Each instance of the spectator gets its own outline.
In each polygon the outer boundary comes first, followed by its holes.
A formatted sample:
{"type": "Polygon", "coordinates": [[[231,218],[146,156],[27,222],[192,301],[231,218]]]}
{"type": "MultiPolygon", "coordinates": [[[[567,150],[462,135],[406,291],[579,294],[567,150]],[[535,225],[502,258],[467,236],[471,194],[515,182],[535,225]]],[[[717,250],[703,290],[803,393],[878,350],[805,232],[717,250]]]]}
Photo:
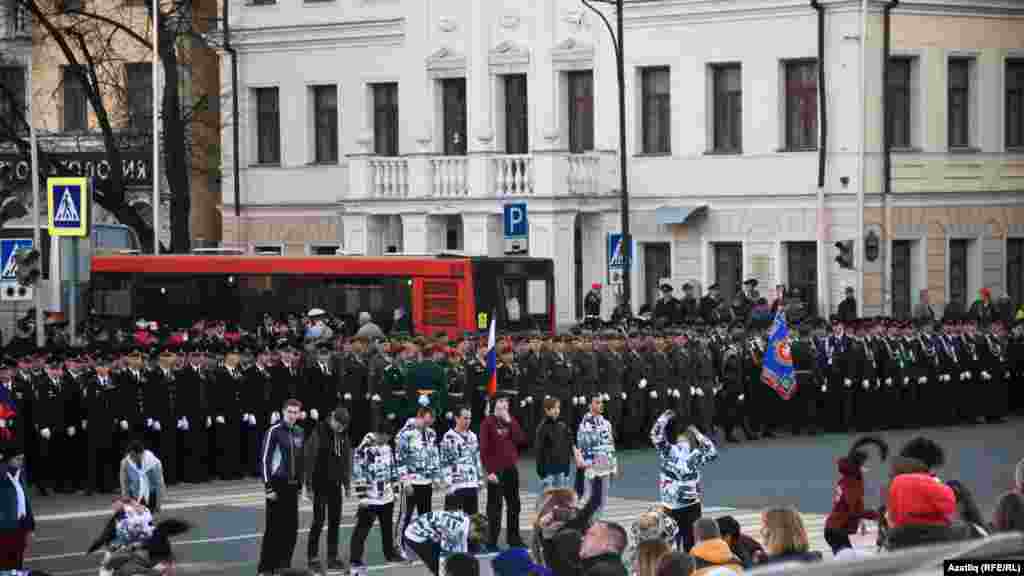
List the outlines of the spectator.
{"type": "Polygon", "coordinates": [[[927,289],[920,289],[920,300],[914,308],[913,316],[915,320],[924,321],[931,323],[935,322],[935,313],[931,306],[929,298],[929,293],[927,289]]]}
{"type": "Polygon", "coordinates": [[[480,572],[480,568],[479,561],[471,555],[464,553],[457,553],[448,557],[445,562],[445,572],[447,576],[479,576],[480,572]]]}
{"type": "Polygon", "coordinates": [[[594,523],[584,534],[579,550],[580,564],[586,574],[593,570],[607,564],[616,569],[620,569],[625,573],[622,557],[628,543],[628,536],[626,530],[620,525],[613,522],[602,521],[594,523]]]}
{"type": "Polygon", "coordinates": [[[694,559],[697,576],[721,576],[736,575],[742,573],[742,561],[733,554],[727,542],[722,538],[716,520],[709,518],[701,518],[694,523],[694,530],[695,546],[691,549],[690,554],[694,559]]]}
{"type": "Polygon", "coordinates": [[[963,531],[954,530],[952,523],[957,507],[954,490],[928,473],[902,473],[895,476],[890,483],[888,491],[886,516],[888,527],[885,546],[889,549],[898,549],[933,543],[953,541],[966,536],[963,531]]]}
{"type": "Polygon", "coordinates": [[[681,543],[687,553],[693,544],[692,524],[702,516],[700,480],[702,467],[718,457],[714,444],[692,425],[684,428],[683,418],[677,416],[673,410],[667,410],[659,417],[651,431],[650,437],[659,455],[660,477],[659,483],[661,503],[668,509],[679,527],[677,546],[681,543]]]}
{"type": "Polygon", "coordinates": [[[945,462],[944,451],[938,444],[931,440],[923,437],[916,437],[905,444],[900,453],[900,457],[913,459],[919,462],[925,466],[930,473],[943,466],[945,462]]]}
{"type": "Polygon", "coordinates": [[[442,512],[427,512],[416,517],[403,532],[403,547],[409,550],[423,562],[431,573],[436,576],[439,572],[440,557],[458,553],[466,553],[470,547],[477,544],[486,537],[487,519],[480,515],[468,516],[461,512],[440,511],[442,512]]]}
{"type": "Polygon", "coordinates": [[[987,327],[997,318],[998,313],[993,304],[991,297],[991,290],[986,287],[980,289],[979,294],[979,299],[973,302],[969,310],[968,319],[976,321],[981,325],[987,327]]]}
{"type": "Polygon", "coordinates": [[[825,538],[834,554],[844,548],[852,548],[849,534],[856,534],[862,519],[879,520],[877,512],[864,510],[864,486],[863,473],[865,469],[864,465],[868,457],[867,453],[860,449],[863,445],[872,444],[878,447],[882,461],[888,456],[888,446],[880,439],[868,436],[855,442],[848,454],[838,460],[837,465],[840,478],[836,485],[833,507],[826,521],[825,538]]]}
{"type": "Polygon", "coordinates": [[[968,489],[956,480],[951,480],[946,483],[953,491],[956,499],[957,516],[959,521],[965,525],[971,535],[979,538],[988,536],[988,532],[985,528],[985,522],[973,496],[968,489]]]}
{"type": "Polygon", "coordinates": [[[662,540],[656,539],[638,543],[636,555],[636,560],[633,566],[635,576],[656,576],[658,567],[662,558],[668,555],[671,551],[669,544],[662,540]]]}
{"type": "Polygon", "coordinates": [[[1024,457],[1017,464],[1015,470],[1015,489],[1018,494],[1024,495],[1024,457]]]}
{"type": "Polygon", "coordinates": [[[822,559],[822,553],[810,550],[805,527],[800,514],[795,508],[771,508],[762,513],[762,524],[761,533],[768,555],[760,564],[778,564],[792,562],[804,563],[817,562],[822,559]]]}
{"type": "Polygon", "coordinates": [[[582,510],[577,508],[577,495],[572,489],[565,488],[551,490],[546,492],[534,525],[531,549],[533,557],[552,569],[555,574],[576,574],[579,570],[579,555],[584,533],[590,525],[598,503],[591,499],[582,510]]]}
{"type": "Polygon", "coordinates": [[[133,441],[129,446],[126,456],[122,459],[120,469],[120,480],[121,496],[134,499],[140,502],[154,513],[158,514],[165,490],[164,476],[161,461],[149,450],[145,449],[140,441],[133,441]]]}
{"type": "Polygon", "coordinates": [[[998,501],[994,512],[993,525],[993,529],[997,532],[1024,532],[1024,497],[1020,493],[1008,492],[1002,495],[998,501]]]}
{"type": "Polygon", "coordinates": [[[560,401],[556,398],[549,397],[544,400],[545,417],[537,430],[535,446],[537,450],[536,459],[537,472],[544,490],[569,487],[569,475],[573,453],[573,445],[570,431],[564,422],[559,420],[560,412],[560,401]]]}
{"type": "MultiPolygon", "coordinates": [[[[491,562],[493,572],[498,576],[552,576],[552,572],[546,567],[536,564],[530,556],[529,551],[523,548],[512,548],[496,556],[491,562]]],[[[455,573],[450,570],[445,570],[448,574],[455,576],[455,573]]]]}
{"type": "Polygon", "coordinates": [[[373,322],[372,317],[368,312],[364,311],[359,314],[359,322],[360,326],[355,336],[358,337],[363,337],[371,340],[384,338],[383,332],[379,326],[373,322]]]}
{"type": "Polygon", "coordinates": [[[510,415],[508,398],[500,398],[495,401],[493,414],[485,418],[481,425],[480,434],[480,446],[482,462],[487,474],[487,513],[490,525],[488,544],[491,549],[496,549],[501,526],[502,501],[504,500],[507,511],[506,540],[509,547],[525,547],[519,532],[519,519],[521,508],[519,497],[519,480],[518,475],[519,447],[526,444],[526,438],[516,420],[510,415]]]}
{"type": "Polygon", "coordinates": [[[299,519],[299,495],[303,479],[303,431],[296,423],[303,407],[301,402],[295,399],[288,399],[284,406],[282,420],[270,426],[264,436],[262,444],[261,472],[264,485],[266,502],[265,521],[266,530],[262,540],[258,568],[259,574],[268,574],[289,568],[297,539],[299,519]]]}
{"type": "Polygon", "coordinates": [[[694,563],[692,558],[684,552],[672,552],[662,558],[659,563],[657,572],[657,576],[688,576],[694,572],[694,563]]]}
{"type": "Polygon", "coordinates": [[[660,541],[670,545],[675,543],[678,527],[675,521],[664,507],[657,506],[641,515],[631,527],[631,545],[634,549],[630,555],[632,563],[636,565],[639,544],[649,541],[660,541]]]}
{"type": "Polygon", "coordinates": [[[320,535],[326,518],[328,526],[327,533],[328,570],[345,569],[339,557],[339,531],[341,522],[342,494],[350,495],[352,454],[348,431],[350,416],[348,410],[342,406],[338,406],[325,421],[315,427],[307,440],[305,448],[305,488],[313,503],[313,519],[307,542],[307,557],[310,571],[320,572],[319,549],[320,535]]]}
{"type": "Polygon", "coordinates": [[[733,553],[742,561],[744,568],[750,568],[764,556],[765,552],[761,544],[751,537],[741,533],[740,523],[733,516],[724,516],[717,519],[720,533],[722,537],[729,545],[733,553]]]}
{"type": "Polygon", "coordinates": [[[0,570],[22,570],[26,551],[35,529],[34,519],[29,492],[26,488],[24,473],[24,450],[17,445],[3,448],[4,463],[0,465],[0,570]]]}

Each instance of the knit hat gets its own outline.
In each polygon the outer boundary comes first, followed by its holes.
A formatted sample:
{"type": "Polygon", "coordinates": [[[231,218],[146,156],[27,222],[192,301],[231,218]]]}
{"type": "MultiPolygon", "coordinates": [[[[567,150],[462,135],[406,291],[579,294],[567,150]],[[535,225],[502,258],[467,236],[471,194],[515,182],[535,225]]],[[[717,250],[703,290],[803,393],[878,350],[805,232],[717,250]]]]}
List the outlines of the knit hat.
{"type": "Polygon", "coordinates": [[[538,576],[552,576],[553,572],[549,569],[543,566],[536,564],[531,558],[527,549],[523,548],[512,548],[503,552],[492,559],[491,564],[494,573],[499,576],[526,576],[532,573],[538,576]]]}
{"type": "Polygon", "coordinates": [[[897,475],[890,483],[887,501],[889,520],[893,528],[905,525],[950,525],[956,512],[956,498],[952,489],[937,478],[929,474],[919,473],[897,475]]]}

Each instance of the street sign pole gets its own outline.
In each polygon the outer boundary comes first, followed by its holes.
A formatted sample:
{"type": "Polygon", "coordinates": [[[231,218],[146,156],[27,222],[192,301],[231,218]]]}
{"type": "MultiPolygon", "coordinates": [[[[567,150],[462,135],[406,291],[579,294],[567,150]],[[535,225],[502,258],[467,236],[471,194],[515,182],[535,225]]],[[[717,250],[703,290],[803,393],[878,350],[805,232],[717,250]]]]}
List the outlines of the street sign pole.
{"type": "Polygon", "coordinates": [[[70,340],[73,346],[77,343],[78,305],[79,275],[79,237],[70,237],[71,261],[69,296],[70,340]]]}
{"type": "MultiPolygon", "coordinates": [[[[40,176],[39,170],[37,136],[34,124],[34,97],[31,95],[27,98],[29,114],[31,168],[30,172],[32,188],[32,199],[31,208],[33,216],[33,246],[42,253],[41,238],[41,219],[39,206],[40,184],[39,180],[40,176]]],[[[43,331],[43,315],[41,290],[37,288],[33,294],[35,313],[35,338],[37,347],[42,348],[45,344],[45,335],[43,331]]],[[[30,51],[29,75],[33,69],[32,58],[30,51]]],[[[31,80],[27,86],[33,86],[31,80]]]]}

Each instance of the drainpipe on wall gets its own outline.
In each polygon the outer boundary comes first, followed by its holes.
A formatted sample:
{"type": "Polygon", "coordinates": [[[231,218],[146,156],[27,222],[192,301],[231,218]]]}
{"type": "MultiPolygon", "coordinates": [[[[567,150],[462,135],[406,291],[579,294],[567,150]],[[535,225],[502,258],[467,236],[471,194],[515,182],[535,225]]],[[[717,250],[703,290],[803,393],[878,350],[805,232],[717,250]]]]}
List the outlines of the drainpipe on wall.
{"type": "Polygon", "coordinates": [[[824,7],[816,0],[810,0],[810,5],[817,13],[817,50],[818,72],[818,90],[820,117],[820,123],[818,150],[817,207],[818,232],[817,236],[818,300],[820,305],[819,314],[827,315],[830,309],[829,266],[827,256],[827,230],[824,223],[825,215],[825,195],[827,148],[828,140],[827,107],[825,63],[825,20],[824,7]]]}
{"type": "Polygon", "coordinates": [[[229,8],[230,0],[223,0],[224,51],[231,55],[232,95],[232,128],[233,150],[232,159],[235,225],[235,237],[237,242],[241,232],[240,213],[240,156],[239,133],[238,74],[238,53],[231,43],[229,8]]]}
{"type": "Polygon", "coordinates": [[[891,220],[891,208],[888,202],[888,196],[891,191],[891,143],[890,126],[888,120],[888,113],[890,106],[888,85],[890,81],[891,27],[890,11],[899,4],[899,0],[889,0],[883,10],[883,88],[882,97],[883,175],[881,193],[881,198],[883,217],[883,229],[885,250],[882,251],[882,278],[883,314],[891,316],[892,312],[891,304],[892,300],[891,296],[890,275],[892,241],[891,220]]]}

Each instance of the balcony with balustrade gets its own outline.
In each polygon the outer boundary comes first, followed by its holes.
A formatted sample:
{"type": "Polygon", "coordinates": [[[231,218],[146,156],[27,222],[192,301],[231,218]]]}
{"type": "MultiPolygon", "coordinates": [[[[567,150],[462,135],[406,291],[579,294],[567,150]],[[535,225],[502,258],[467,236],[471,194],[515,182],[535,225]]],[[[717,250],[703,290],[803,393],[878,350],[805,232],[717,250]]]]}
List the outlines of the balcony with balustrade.
{"type": "Polygon", "coordinates": [[[28,9],[23,5],[13,0],[0,1],[0,40],[23,40],[31,43],[31,16],[28,9]]]}
{"type": "Polygon", "coordinates": [[[545,152],[529,154],[478,154],[462,156],[451,156],[424,154],[393,157],[364,155],[349,157],[349,198],[356,200],[438,199],[447,201],[489,198],[575,197],[608,195],[617,184],[617,171],[616,155],[611,152],[594,152],[579,154],[560,152],[545,152]]]}

